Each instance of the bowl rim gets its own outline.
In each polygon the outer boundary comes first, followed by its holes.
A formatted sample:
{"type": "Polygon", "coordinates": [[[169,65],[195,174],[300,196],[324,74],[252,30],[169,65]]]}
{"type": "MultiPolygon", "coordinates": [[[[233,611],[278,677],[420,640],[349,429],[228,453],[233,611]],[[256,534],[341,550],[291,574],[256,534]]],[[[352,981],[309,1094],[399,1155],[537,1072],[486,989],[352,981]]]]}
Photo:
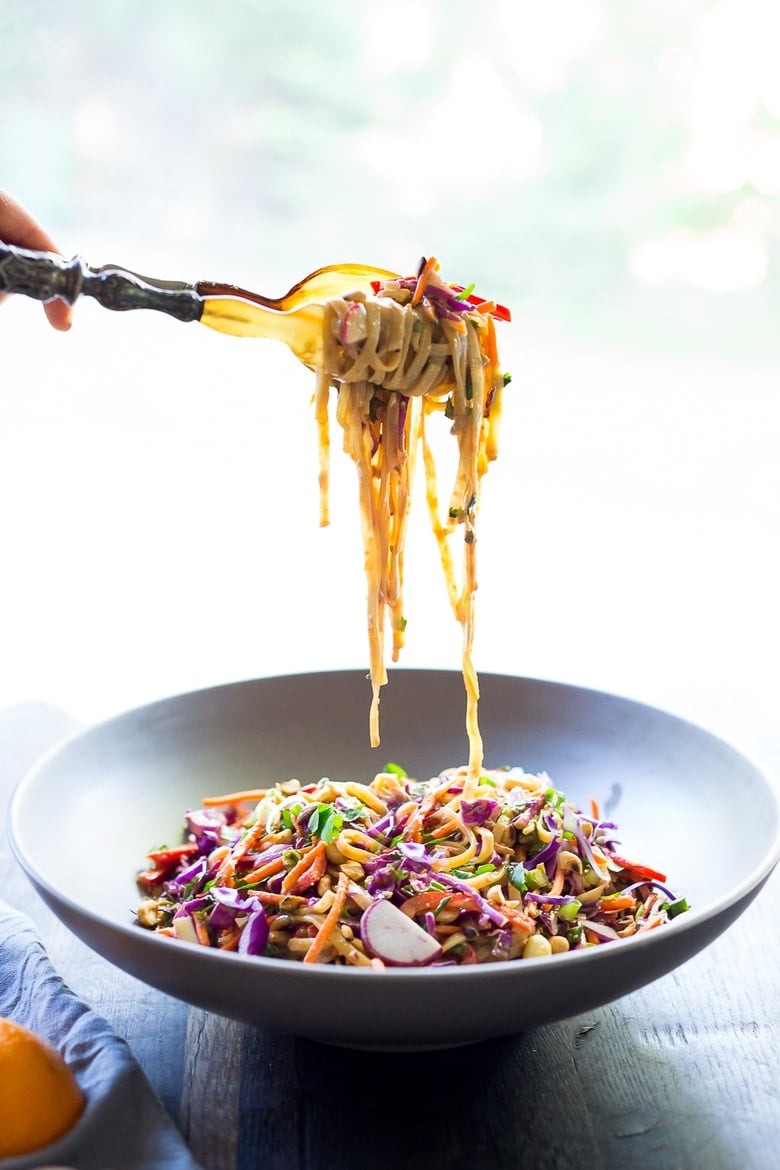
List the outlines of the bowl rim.
{"type": "MultiPolygon", "coordinates": [[[[629,948],[634,954],[657,946],[659,941],[695,930],[760,892],[780,859],[780,777],[742,749],[702,725],[659,706],[613,692],[550,679],[502,672],[480,672],[480,679],[509,680],[593,698],[618,701],[685,726],[737,754],[762,781],[775,804],[776,822],[773,840],[763,856],[729,893],[701,907],[694,906],[664,925],[662,929],[566,953],[535,958],[533,968],[564,962],[570,967],[606,961],[629,948]]],[[[135,945],[158,948],[181,942],[162,937],[132,922],[121,921],[97,911],[65,894],[39,872],[19,831],[19,820],[24,799],[53,762],[80,742],[109,731],[112,726],[191,699],[207,702],[209,696],[241,690],[254,684],[316,676],[355,675],[351,669],[315,670],[250,677],[164,696],[70,732],[41,754],[15,785],[7,806],[6,833],[13,855],[30,880],[50,901],[64,907],[72,917],[85,917],[96,927],[116,931],[135,945]]],[[[246,956],[192,945],[199,962],[235,965],[259,973],[307,971],[306,979],[361,979],[415,982],[442,978],[479,979],[490,973],[493,978],[513,978],[528,966],[515,959],[452,967],[386,967],[382,969],[315,964],[307,965],[269,956],[246,956]]],[[[400,667],[394,672],[459,676],[459,671],[420,667],[400,667]]]]}

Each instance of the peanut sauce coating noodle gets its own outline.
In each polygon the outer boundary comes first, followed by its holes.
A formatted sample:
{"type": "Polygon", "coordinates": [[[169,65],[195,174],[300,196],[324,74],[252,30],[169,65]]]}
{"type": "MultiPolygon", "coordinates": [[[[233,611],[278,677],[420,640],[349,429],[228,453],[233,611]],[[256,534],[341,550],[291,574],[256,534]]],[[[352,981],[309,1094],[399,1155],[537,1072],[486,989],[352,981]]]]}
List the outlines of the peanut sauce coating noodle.
{"type": "Polygon", "coordinates": [[[405,618],[403,608],[404,552],[417,453],[422,450],[429,518],[438,546],[450,605],[462,629],[462,668],[465,686],[470,778],[475,779],[482,765],[483,747],[478,724],[479,685],[473,661],[475,594],[477,586],[476,530],[481,478],[497,455],[498,424],[504,381],[497,355],[492,301],[473,305],[439,277],[436,260],[428,260],[417,278],[381,282],[373,298],[361,292],[329,301],[325,307],[323,362],[316,375],[315,406],[320,454],[321,524],[328,524],[329,400],[332,390],[337,392],[335,416],[342,430],[344,449],[357,467],[367,590],[367,620],[371,685],[370,740],[378,746],[380,688],[386,683],[385,638],[388,624],[392,633],[392,661],[397,661],[404,642],[405,618]],[[445,516],[440,515],[435,462],[429,432],[433,419],[448,421],[457,445],[457,468],[445,516]],[[459,570],[450,544],[455,532],[461,535],[463,548],[459,570]]]}

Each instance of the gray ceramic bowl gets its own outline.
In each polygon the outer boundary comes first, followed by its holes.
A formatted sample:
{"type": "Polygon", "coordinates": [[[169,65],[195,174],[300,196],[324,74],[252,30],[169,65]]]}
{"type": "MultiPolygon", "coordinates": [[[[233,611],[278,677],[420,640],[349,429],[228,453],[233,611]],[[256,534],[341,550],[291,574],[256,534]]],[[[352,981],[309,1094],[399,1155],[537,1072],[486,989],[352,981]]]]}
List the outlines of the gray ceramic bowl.
{"type": "Polygon", "coordinates": [[[335,1044],[389,1049],[443,1047],[517,1032],[607,1003],[668,973],[704,947],[737,919],[764,883],[780,856],[779,799],[773,781],[728,744],[688,722],[642,704],[591,690],[515,677],[482,674],[480,716],[488,766],[514,764],[544,772],[578,805],[593,797],[620,827],[623,849],[667,873],[670,886],[688,898],[692,910],[645,936],[549,958],[457,968],[380,971],[312,966],[219,953],[154,936],[133,924],[132,909],[138,901],[134,878],[149,846],[179,837],[183,811],[209,792],[253,786],[294,776],[309,782],[321,777],[370,779],[389,759],[403,764],[410,773],[424,779],[466,759],[461,675],[448,671],[395,670],[382,698],[382,748],[372,752],[367,737],[368,685],[362,672],[314,673],[244,682],[179,696],[125,714],[69,738],[38,763],[13,794],[9,825],[13,850],[38,892],[64,923],[89,946],[140,980],[194,1005],[246,1022],[335,1044]],[[731,832],[736,808],[751,808],[751,831],[726,865],[707,865],[706,849],[716,858],[731,832]]]}

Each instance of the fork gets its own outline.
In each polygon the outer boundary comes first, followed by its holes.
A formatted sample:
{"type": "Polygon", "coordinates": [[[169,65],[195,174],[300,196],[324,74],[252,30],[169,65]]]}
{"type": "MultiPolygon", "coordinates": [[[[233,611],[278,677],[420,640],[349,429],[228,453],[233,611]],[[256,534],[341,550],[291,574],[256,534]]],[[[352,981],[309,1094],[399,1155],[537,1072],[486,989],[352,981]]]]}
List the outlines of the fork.
{"type": "Polygon", "coordinates": [[[44,302],[59,298],[71,306],[81,296],[90,296],[107,309],[118,311],[145,309],[161,311],[183,322],[197,322],[232,336],[259,337],[283,341],[306,366],[315,367],[322,355],[323,301],[353,291],[371,292],[372,282],[397,277],[389,270],[356,264],[332,265],[315,270],[279,298],[269,298],[231,284],[204,281],[193,283],[149,278],[110,263],[95,269],[78,256],[69,260],[55,253],[30,250],[0,243],[0,293],[16,293],[44,302]]]}

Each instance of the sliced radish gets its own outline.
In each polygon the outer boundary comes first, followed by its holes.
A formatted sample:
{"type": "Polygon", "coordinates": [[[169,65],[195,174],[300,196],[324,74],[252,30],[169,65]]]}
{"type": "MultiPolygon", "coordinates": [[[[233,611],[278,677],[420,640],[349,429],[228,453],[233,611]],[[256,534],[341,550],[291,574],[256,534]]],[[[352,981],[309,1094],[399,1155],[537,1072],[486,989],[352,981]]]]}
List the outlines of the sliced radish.
{"type": "Polygon", "coordinates": [[[173,925],[177,938],[183,941],[197,944],[199,942],[191,916],[188,914],[173,918],[173,925]]]}
{"type": "Polygon", "coordinates": [[[372,903],[362,916],[360,929],[362,941],[371,955],[392,966],[419,966],[430,962],[441,954],[441,946],[431,935],[385,898],[372,903]]]}

